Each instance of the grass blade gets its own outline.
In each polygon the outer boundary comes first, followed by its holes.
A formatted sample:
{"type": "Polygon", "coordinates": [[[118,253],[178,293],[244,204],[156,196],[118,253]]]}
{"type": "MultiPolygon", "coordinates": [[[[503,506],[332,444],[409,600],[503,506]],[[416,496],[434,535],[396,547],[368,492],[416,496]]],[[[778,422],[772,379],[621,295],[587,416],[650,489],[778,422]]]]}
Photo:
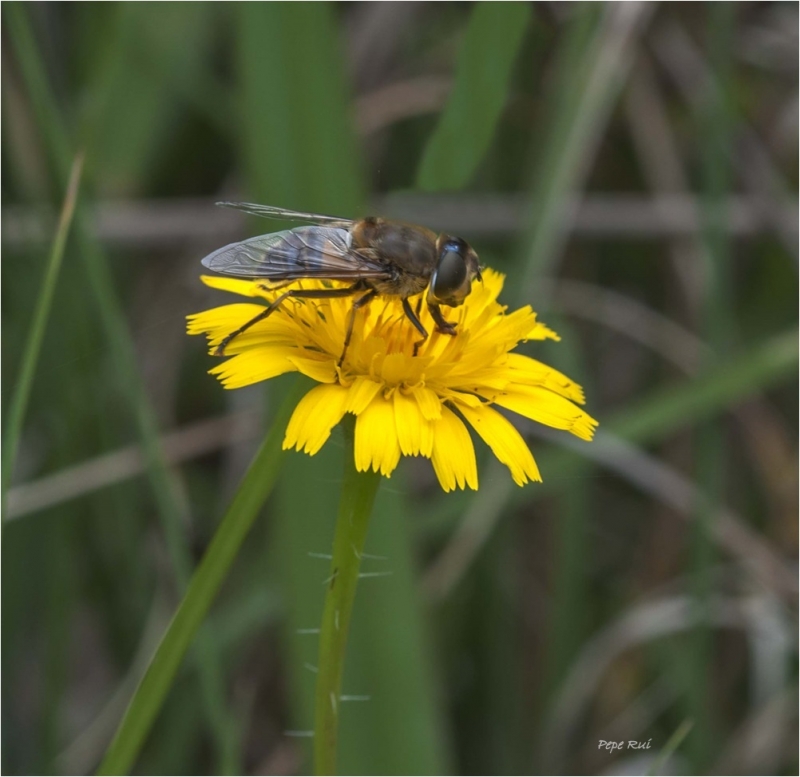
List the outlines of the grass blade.
{"type": "MultiPolygon", "coordinates": [[[[340,51],[335,47],[339,32],[331,5],[314,3],[245,3],[236,5],[239,102],[241,108],[242,164],[253,199],[265,203],[345,215],[358,214],[363,207],[363,178],[359,166],[340,51]]],[[[391,556],[394,575],[363,582],[353,612],[353,634],[346,661],[344,693],[372,695],[370,702],[347,704],[340,734],[339,770],[348,774],[447,774],[447,748],[434,690],[436,685],[425,671],[429,654],[422,654],[424,627],[412,574],[414,553],[407,543],[389,544],[401,531],[387,525],[395,514],[399,525],[410,512],[403,494],[391,495],[392,515],[382,511],[380,491],[369,539],[370,552],[391,556]],[[397,675],[385,671],[396,666],[397,675]]],[[[297,631],[319,625],[324,592],[325,563],[307,554],[329,552],[333,535],[333,506],[338,502],[342,467],[340,450],[333,439],[313,458],[296,452],[284,472],[276,498],[270,560],[279,571],[286,601],[285,648],[292,730],[312,729],[315,676],[305,665],[317,663],[317,638],[297,631]]],[[[310,739],[294,741],[306,758],[310,758],[310,739]]]]}
{"type": "Polygon", "coordinates": [[[276,4],[245,4],[236,7],[239,21],[238,36],[239,77],[241,92],[243,165],[256,195],[265,203],[352,216],[363,202],[362,174],[358,168],[355,142],[347,109],[347,95],[336,44],[337,34],[331,7],[323,4],[276,4]]]}
{"type": "Polygon", "coordinates": [[[2,484],[3,506],[5,513],[5,497],[11,482],[18,444],[44,335],[51,309],[66,244],[73,218],[83,166],[83,155],[79,154],[73,162],[57,227],[35,308],[31,326],[23,353],[23,359],[18,380],[13,393],[9,409],[2,456],[2,484]]]}
{"type": "Polygon", "coordinates": [[[160,158],[187,103],[203,110],[205,116],[214,115],[219,119],[226,112],[221,108],[214,113],[207,104],[216,98],[215,81],[199,82],[203,75],[199,65],[207,59],[217,11],[213,5],[189,3],[160,6],[157,11],[134,3],[121,3],[109,8],[104,28],[109,36],[100,42],[89,32],[86,36],[88,82],[85,88],[95,99],[85,102],[78,116],[78,140],[82,146],[91,150],[95,169],[101,170],[104,192],[120,196],[140,190],[157,175],[162,162],[160,158]],[[197,92],[204,92],[201,101],[197,92]]]}
{"type": "Polygon", "coordinates": [[[154,655],[99,769],[98,774],[123,774],[129,771],[153,723],[174,680],[177,671],[216,596],[239,549],[275,482],[283,457],[281,445],[287,422],[301,393],[299,382],[285,399],[272,424],[271,429],[249,469],[192,579],[178,609],[154,655]]]}
{"type": "MultiPolygon", "coordinates": [[[[685,702],[688,717],[694,721],[694,734],[688,748],[694,772],[705,772],[710,768],[714,752],[720,745],[715,740],[721,710],[715,708],[710,677],[714,652],[710,613],[715,584],[712,575],[718,561],[712,535],[713,521],[726,487],[726,476],[730,458],[725,439],[725,430],[718,418],[699,426],[694,441],[697,479],[709,497],[696,507],[696,518],[691,527],[689,569],[697,617],[695,626],[682,640],[685,650],[684,658],[677,660],[674,653],[666,660],[677,667],[676,675],[685,683],[685,702]]],[[[732,3],[722,2],[708,6],[707,31],[714,66],[721,89],[710,83],[708,98],[699,111],[699,133],[702,139],[704,191],[703,196],[705,251],[700,252],[703,262],[701,319],[706,340],[718,355],[729,352],[735,336],[734,315],[730,305],[733,298],[732,259],[728,237],[727,218],[722,206],[730,185],[729,155],[731,150],[731,135],[723,93],[727,89],[732,62],[731,45],[734,34],[732,3]]]]}
{"type": "Polygon", "coordinates": [[[512,69],[519,53],[530,16],[529,7],[523,3],[503,3],[481,2],[474,5],[458,59],[454,87],[439,121],[425,149],[417,175],[417,187],[429,191],[460,189],[471,180],[490,143],[506,101],[512,69]]]}
{"type": "MultiPolygon", "coordinates": [[[[188,507],[174,473],[168,468],[158,433],[158,425],[138,372],[134,348],[105,254],[93,233],[81,201],[77,198],[75,221],[79,252],[99,314],[101,325],[108,339],[116,373],[132,410],[140,438],[169,556],[179,591],[185,591],[193,565],[182,527],[188,517],[188,507]]],[[[38,124],[43,129],[46,148],[57,180],[66,178],[69,162],[70,135],[65,121],[59,112],[22,4],[10,3],[6,12],[17,56],[38,124]]],[[[199,668],[206,716],[217,745],[221,772],[238,771],[234,726],[224,703],[223,675],[209,636],[196,654],[199,668]]]]}
{"type": "Polygon", "coordinates": [[[536,289],[535,279],[548,274],[560,255],[560,243],[564,238],[562,215],[568,197],[577,189],[596,150],[633,57],[633,45],[653,8],[648,4],[605,4],[600,7],[590,3],[578,8],[565,41],[549,101],[549,121],[535,161],[528,230],[523,243],[526,257],[525,272],[519,287],[517,300],[541,300],[541,291],[536,289]],[[603,15],[597,22],[598,7],[603,15]]]}
{"type": "Polygon", "coordinates": [[[659,438],[665,434],[689,426],[722,411],[730,405],[783,380],[795,369],[798,361],[798,333],[791,330],[751,347],[710,368],[696,379],[659,392],[641,401],[629,410],[616,414],[609,424],[609,430],[630,441],[645,442],[659,438]]]}
{"type": "Polygon", "coordinates": [[[678,748],[691,731],[694,725],[692,720],[686,719],[678,727],[652,762],[647,772],[648,777],[659,774],[661,770],[667,761],[678,748]]]}
{"type": "Polygon", "coordinates": [[[340,770],[342,774],[456,774],[454,759],[445,745],[447,741],[446,723],[435,690],[442,681],[435,671],[435,661],[422,603],[416,593],[418,586],[417,554],[401,472],[396,472],[390,481],[384,481],[377,495],[366,549],[378,559],[370,559],[365,568],[387,576],[362,580],[354,613],[343,688],[345,693],[369,693],[370,701],[349,706],[341,722],[340,770]]]}
{"type": "MultiPolygon", "coordinates": [[[[688,381],[668,391],[658,391],[629,410],[615,414],[602,426],[605,430],[631,443],[646,444],[661,440],[668,434],[715,416],[732,404],[785,379],[797,370],[798,358],[798,333],[790,331],[758,345],[709,369],[695,380],[688,381]]],[[[429,569],[425,582],[426,591],[433,599],[444,599],[453,591],[494,531],[509,505],[515,506],[545,495],[562,485],[560,481],[575,464],[575,452],[583,448],[582,444],[565,449],[538,454],[544,481],[534,491],[516,488],[508,478],[500,478],[497,468],[483,476],[493,485],[478,494],[449,545],[429,569]],[[493,483],[495,472],[499,480],[493,483]]],[[[454,519],[461,514],[463,503],[451,500],[450,516],[454,519]]]]}
{"type": "MultiPolygon", "coordinates": [[[[344,80],[335,43],[337,38],[330,5],[308,3],[235,4],[236,36],[237,100],[240,110],[239,163],[254,201],[326,213],[355,215],[361,207],[363,188],[356,162],[354,139],[348,123],[344,80]],[[320,116],[325,116],[324,131],[320,130],[320,116]]],[[[328,552],[330,544],[327,532],[330,505],[337,503],[339,489],[336,482],[342,471],[335,452],[324,447],[314,458],[294,454],[277,490],[273,546],[270,550],[270,561],[278,570],[287,605],[284,638],[291,709],[291,729],[312,729],[315,676],[304,666],[317,662],[316,640],[296,633],[298,629],[319,625],[324,591],[318,583],[325,576],[318,561],[307,556],[309,551],[328,552]]],[[[296,742],[310,763],[311,741],[296,742]]]]}

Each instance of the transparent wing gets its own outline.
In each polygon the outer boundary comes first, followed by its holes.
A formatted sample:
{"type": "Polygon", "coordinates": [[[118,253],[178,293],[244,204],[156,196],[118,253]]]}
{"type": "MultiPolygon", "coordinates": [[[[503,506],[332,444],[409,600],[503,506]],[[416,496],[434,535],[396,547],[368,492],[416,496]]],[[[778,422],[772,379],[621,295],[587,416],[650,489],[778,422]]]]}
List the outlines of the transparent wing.
{"type": "Polygon", "coordinates": [[[351,249],[351,236],[348,230],[336,227],[307,226],[256,237],[221,248],[204,258],[201,263],[211,270],[226,275],[254,278],[267,278],[275,280],[292,280],[304,278],[313,278],[337,280],[390,278],[391,274],[384,265],[351,249]]]}
{"type": "Polygon", "coordinates": [[[295,211],[272,206],[249,203],[231,202],[216,202],[217,206],[238,210],[256,216],[267,218],[314,222],[334,226],[348,227],[353,224],[353,220],[319,214],[295,211]]]}

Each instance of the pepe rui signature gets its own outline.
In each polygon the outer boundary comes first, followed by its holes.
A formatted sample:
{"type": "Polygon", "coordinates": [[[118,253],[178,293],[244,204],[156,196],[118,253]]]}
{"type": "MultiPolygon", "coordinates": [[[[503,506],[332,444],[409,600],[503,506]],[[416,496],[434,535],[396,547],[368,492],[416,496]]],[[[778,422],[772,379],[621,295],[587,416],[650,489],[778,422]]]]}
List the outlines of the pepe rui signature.
{"type": "Polygon", "coordinates": [[[638,741],[634,740],[624,741],[617,741],[600,739],[598,745],[598,749],[603,749],[610,752],[625,750],[650,750],[652,743],[652,738],[645,741],[638,741]]]}

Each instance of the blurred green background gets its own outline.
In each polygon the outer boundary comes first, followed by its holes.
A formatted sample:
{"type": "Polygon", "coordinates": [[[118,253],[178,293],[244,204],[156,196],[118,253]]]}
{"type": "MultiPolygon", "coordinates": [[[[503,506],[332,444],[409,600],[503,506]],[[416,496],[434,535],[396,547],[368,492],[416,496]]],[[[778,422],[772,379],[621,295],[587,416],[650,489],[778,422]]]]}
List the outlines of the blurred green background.
{"type": "MultiPolygon", "coordinates": [[[[796,3],[186,3],[3,3],[2,81],[3,407],[7,424],[71,163],[79,149],[86,153],[81,195],[46,326],[4,512],[2,552],[2,767],[5,774],[79,774],[93,771],[289,380],[225,393],[210,375],[204,343],[184,335],[184,316],[231,299],[199,284],[200,258],[222,244],[278,227],[213,207],[218,199],[241,199],[350,216],[381,213],[462,236],[508,278],[504,301],[532,305],[563,340],[523,348],[582,382],[601,431],[590,445],[521,421],[545,480],[520,490],[479,443],[480,492],[442,494],[427,461],[410,459],[380,488],[364,571],[392,573],[361,581],[343,691],[356,697],[342,713],[341,772],[356,774],[644,774],[661,766],[663,773],[797,774],[797,331],[798,7],[796,3]],[[601,740],[625,743],[613,753],[598,746],[601,740]]],[[[279,483],[222,589],[199,648],[190,653],[137,762],[140,774],[307,774],[316,646],[324,580],[341,473],[341,439],[335,436],[317,457],[287,454],[279,483]]]]}

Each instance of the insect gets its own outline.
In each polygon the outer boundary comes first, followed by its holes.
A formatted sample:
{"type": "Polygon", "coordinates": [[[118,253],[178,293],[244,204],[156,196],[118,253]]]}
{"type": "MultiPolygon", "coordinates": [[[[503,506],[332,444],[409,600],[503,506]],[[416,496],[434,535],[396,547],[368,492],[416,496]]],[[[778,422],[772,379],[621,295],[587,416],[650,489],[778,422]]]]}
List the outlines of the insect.
{"type": "Polygon", "coordinates": [[[440,306],[460,306],[470,292],[473,280],[482,280],[477,253],[461,238],[435,233],[426,228],[375,217],[352,220],[249,203],[222,202],[217,204],[261,217],[305,221],[314,224],[255,237],[220,248],[201,260],[204,266],[220,274],[266,280],[270,289],[280,288],[300,279],[352,281],[348,287],[325,289],[292,289],[281,294],[264,310],[224,338],[214,353],[220,357],[233,339],[275,311],[288,298],[318,299],[356,296],[349,315],[342,354],[338,363],[342,364],[350,342],[356,311],[380,295],[400,297],[405,314],[422,337],[414,345],[414,355],[430,335],[419,319],[422,302],[421,296],[414,312],[408,299],[427,290],[425,300],[438,332],[450,335],[456,334],[455,325],[444,319],[440,306]]]}

